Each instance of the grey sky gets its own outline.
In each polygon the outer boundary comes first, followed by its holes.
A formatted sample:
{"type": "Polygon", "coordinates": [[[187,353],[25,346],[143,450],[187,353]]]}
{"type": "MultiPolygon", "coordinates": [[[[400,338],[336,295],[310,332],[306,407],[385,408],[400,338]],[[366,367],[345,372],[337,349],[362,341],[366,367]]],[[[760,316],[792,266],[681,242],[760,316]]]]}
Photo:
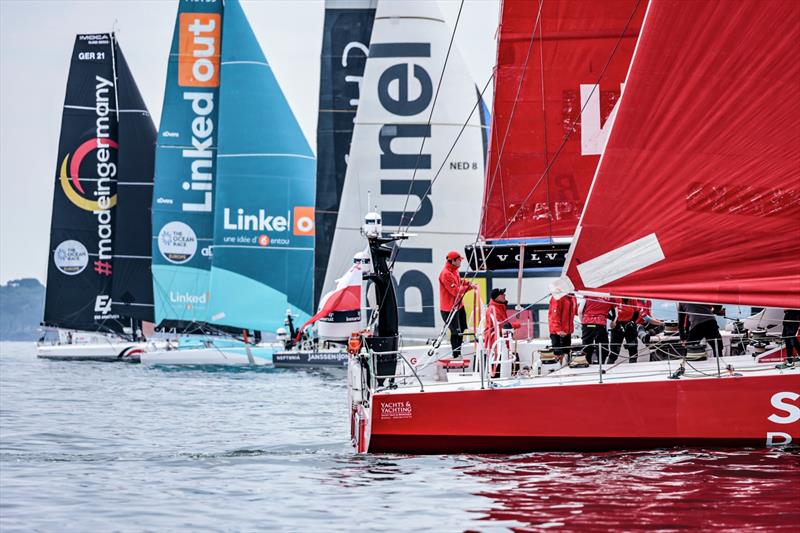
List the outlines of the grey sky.
{"type": "MultiPolygon", "coordinates": [[[[160,118],[165,77],[177,3],[172,0],[82,0],[78,1],[22,0],[0,0],[0,283],[23,277],[35,277],[44,282],[46,277],[50,216],[61,114],[69,62],[75,34],[111,31],[116,19],[120,43],[156,125],[160,118]]],[[[324,6],[323,0],[241,0],[244,8],[266,55],[311,145],[315,145],[318,98],[319,62],[324,6]]],[[[499,12],[499,0],[466,0],[456,35],[456,41],[478,85],[483,86],[495,64],[495,37],[499,12]]],[[[453,25],[460,6],[460,0],[438,0],[445,18],[453,25]]]]}

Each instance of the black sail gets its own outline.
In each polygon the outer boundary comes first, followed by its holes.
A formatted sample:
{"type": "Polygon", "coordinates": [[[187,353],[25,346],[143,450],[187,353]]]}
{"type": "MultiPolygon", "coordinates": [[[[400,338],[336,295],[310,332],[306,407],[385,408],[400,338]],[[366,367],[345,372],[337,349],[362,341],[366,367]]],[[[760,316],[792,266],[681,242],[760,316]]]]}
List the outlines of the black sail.
{"type": "Polygon", "coordinates": [[[317,182],[315,214],[316,220],[314,307],[318,305],[324,283],[334,235],[346,171],[346,158],[350,148],[359,94],[359,83],[364,71],[375,13],[375,0],[327,0],[326,4],[322,46],[320,92],[317,139],[317,182]]]}
{"type": "Polygon", "coordinates": [[[118,140],[120,148],[118,152],[117,189],[118,198],[115,215],[114,269],[112,280],[112,312],[123,317],[123,322],[136,321],[154,322],[153,291],[151,268],[151,205],[153,186],[156,129],[119,45],[115,43],[115,64],[117,76],[119,115],[118,140]]]}
{"type": "Polygon", "coordinates": [[[118,134],[115,104],[115,85],[112,61],[112,36],[108,34],[77,35],[72,55],[63,112],[55,176],[44,322],[50,326],[91,331],[121,331],[122,325],[111,309],[111,283],[113,270],[114,208],[117,200],[116,191],[118,134]]]}

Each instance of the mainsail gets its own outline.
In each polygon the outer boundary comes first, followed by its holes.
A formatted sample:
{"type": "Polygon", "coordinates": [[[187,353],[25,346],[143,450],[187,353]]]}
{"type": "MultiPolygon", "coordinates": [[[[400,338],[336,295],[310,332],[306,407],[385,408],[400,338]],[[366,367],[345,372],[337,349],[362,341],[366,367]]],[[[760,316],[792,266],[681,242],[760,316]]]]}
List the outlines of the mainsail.
{"type": "Polygon", "coordinates": [[[63,112],[55,179],[44,321],[46,325],[80,330],[121,331],[122,326],[111,308],[111,283],[114,261],[114,227],[113,214],[117,199],[116,190],[118,137],[116,111],[115,80],[112,61],[113,36],[109,34],[77,35],[73,50],[63,112]]]}
{"type": "Polygon", "coordinates": [[[317,179],[315,212],[317,229],[315,247],[314,301],[316,306],[322,292],[329,261],[342,195],[356,112],[360,96],[360,86],[364,71],[377,0],[326,0],[321,57],[320,90],[317,136],[317,179]]]}
{"type": "Polygon", "coordinates": [[[290,309],[304,321],[312,315],[313,289],[315,157],[262,51],[239,2],[228,0],[225,5],[219,114],[219,141],[214,226],[214,241],[208,321],[220,325],[272,332],[283,324],[286,310],[290,309]]]}
{"type": "Polygon", "coordinates": [[[625,295],[687,301],[741,304],[800,309],[800,241],[797,228],[800,215],[800,105],[797,94],[800,66],[796,59],[800,34],[800,4],[792,0],[717,3],[667,1],[651,2],[612,132],[592,186],[565,272],[576,288],[625,295]]]}
{"type": "Polygon", "coordinates": [[[504,0],[502,9],[495,80],[494,107],[480,237],[486,240],[572,237],[610,127],[613,113],[628,69],[643,15],[645,2],[638,0],[576,0],[565,2],[542,2],[538,0],[504,0]]]}
{"type": "Polygon", "coordinates": [[[114,216],[114,253],[111,295],[112,299],[112,312],[134,320],[152,322],[154,318],[151,266],[151,209],[156,130],[120,47],[114,40],[114,62],[117,78],[117,103],[119,107],[117,178],[116,182],[118,199],[114,216]]]}
{"type": "Polygon", "coordinates": [[[456,46],[448,53],[453,31],[445,22],[435,2],[382,2],[378,4],[361,91],[353,138],[324,290],[333,289],[336,275],[348,267],[354,254],[363,246],[359,231],[364,214],[373,208],[367,202],[367,191],[380,210],[385,231],[407,230],[419,235],[399,249],[393,271],[396,278],[400,325],[406,335],[435,336],[442,321],[438,311],[438,276],[448,251],[461,248],[476,238],[484,168],[481,117],[473,79],[467,70],[456,46]],[[466,121],[466,127],[452,153],[448,154],[466,121]]]}
{"type": "Polygon", "coordinates": [[[208,314],[209,291],[214,215],[218,101],[220,77],[219,68],[223,8],[221,0],[194,1],[180,0],[169,59],[164,101],[156,151],[155,178],[152,207],[152,234],[153,244],[152,267],[156,322],[166,327],[186,328],[205,320],[208,314]]]}

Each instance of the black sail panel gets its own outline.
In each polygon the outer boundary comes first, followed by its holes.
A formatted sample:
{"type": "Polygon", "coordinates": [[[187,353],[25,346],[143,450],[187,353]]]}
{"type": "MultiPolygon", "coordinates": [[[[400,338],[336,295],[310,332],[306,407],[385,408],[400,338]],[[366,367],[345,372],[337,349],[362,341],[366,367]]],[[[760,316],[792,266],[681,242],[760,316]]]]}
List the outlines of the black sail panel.
{"type": "Polygon", "coordinates": [[[316,309],[324,285],[346,172],[346,158],[350,148],[359,94],[359,83],[364,71],[375,13],[375,0],[363,0],[352,2],[338,2],[329,0],[326,4],[321,59],[320,97],[317,139],[317,182],[315,215],[316,221],[314,304],[316,309]]]}
{"type": "Polygon", "coordinates": [[[154,322],[153,293],[151,266],[151,214],[156,136],[156,129],[119,45],[115,45],[115,64],[117,76],[119,115],[119,138],[117,194],[118,198],[115,215],[114,267],[112,282],[112,311],[124,317],[122,322],[131,319],[154,322]]]}
{"type": "Polygon", "coordinates": [[[44,323],[51,326],[92,331],[121,331],[122,324],[111,308],[111,283],[113,270],[114,210],[117,200],[116,192],[118,136],[115,103],[115,84],[112,65],[112,39],[110,34],[77,35],[72,55],[64,105],[55,175],[44,323]]]}

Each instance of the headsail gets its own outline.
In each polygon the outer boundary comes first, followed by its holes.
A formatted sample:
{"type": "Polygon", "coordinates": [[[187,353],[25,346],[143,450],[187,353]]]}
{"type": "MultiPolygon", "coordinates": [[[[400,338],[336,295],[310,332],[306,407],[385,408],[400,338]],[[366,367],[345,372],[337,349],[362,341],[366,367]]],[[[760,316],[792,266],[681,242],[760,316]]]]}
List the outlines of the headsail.
{"type": "Polygon", "coordinates": [[[372,192],[372,201],[380,208],[385,231],[407,230],[419,235],[401,247],[393,270],[397,286],[400,325],[406,335],[435,336],[441,323],[438,307],[438,275],[449,250],[461,248],[476,238],[483,177],[483,146],[480,107],[477,103],[474,80],[466,68],[457,47],[453,46],[444,69],[453,29],[446,24],[435,2],[410,1],[406,2],[382,2],[378,5],[360,97],[348,166],[325,285],[326,290],[333,289],[335,277],[344,270],[362,245],[359,229],[365,213],[374,206],[367,206],[367,190],[372,192]],[[466,121],[467,125],[452,153],[447,155],[466,121]]]}
{"type": "Polygon", "coordinates": [[[290,309],[304,321],[312,314],[313,283],[315,158],[238,1],[228,0],[225,5],[224,36],[222,52],[219,127],[219,147],[217,159],[217,187],[215,203],[214,241],[208,321],[215,324],[256,330],[273,331],[283,325],[286,309],[290,309]]]}
{"type": "Polygon", "coordinates": [[[800,4],[791,0],[762,0],[720,4],[676,1],[651,2],[610,139],[603,154],[565,271],[577,288],[626,295],[688,301],[742,304],[800,309],[800,242],[797,229],[800,211],[800,102],[796,97],[800,70],[796,57],[800,33],[800,4]]]}
{"type": "Polygon", "coordinates": [[[51,326],[84,330],[121,331],[121,325],[111,308],[111,278],[113,271],[114,208],[117,202],[116,190],[118,141],[115,96],[115,81],[112,62],[112,36],[108,34],[77,35],[73,50],[63,111],[55,178],[44,323],[51,326]]]}
{"type": "Polygon", "coordinates": [[[117,187],[118,199],[115,215],[114,231],[115,235],[112,286],[112,311],[124,317],[142,321],[152,322],[154,318],[151,266],[151,209],[156,132],[153,122],[119,45],[115,39],[114,64],[117,76],[119,114],[118,135],[117,187]]]}
{"type": "Polygon", "coordinates": [[[628,69],[646,4],[643,0],[574,0],[566,2],[541,2],[537,0],[504,0],[502,9],[495,80],[494,111],[486,179],[481,235],[484,240],[571,237],[576,226],[610,126],[611,118],[628,69]]]}
{"type": "Polygon", "coordinates": [[[329,261],[341,200],[356,111],[360,96],[360,87],[364,71],[377,0],[326,0],[321,59],[320,92],[317,137],[316,237],[315,248],[314,301],[316,306],[322,292],[329,261]]]}
{"type": "Polygon", "coordinates": [[[152,221],[153,244],[152,267],[156,322],[164,326],[183,328],[205,320],[208,314],[209,286],[213,232],[215,186],[219,74],[219,59],[222,29],[222,0],[195,1],[180,0],[169,60],[161,122],[157,142],[152,221]]]}

